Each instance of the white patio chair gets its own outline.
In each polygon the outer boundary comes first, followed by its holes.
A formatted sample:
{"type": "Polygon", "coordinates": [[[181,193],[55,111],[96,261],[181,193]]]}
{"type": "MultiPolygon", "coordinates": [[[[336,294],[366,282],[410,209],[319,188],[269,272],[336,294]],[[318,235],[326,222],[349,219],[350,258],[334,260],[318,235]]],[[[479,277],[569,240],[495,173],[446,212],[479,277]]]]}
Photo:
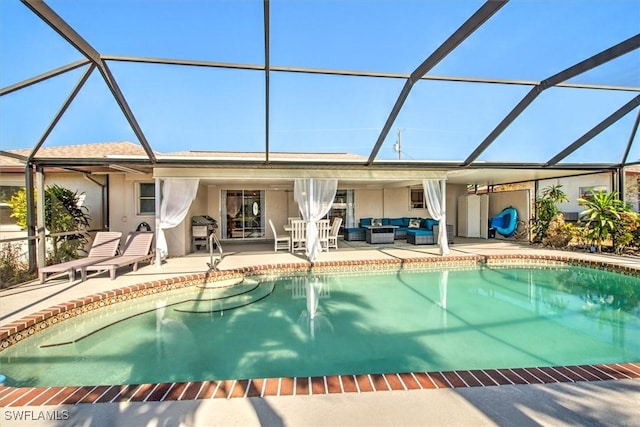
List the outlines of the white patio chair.
{"type": "Polygon", "coordinates": [[[328,236],[327,243],[327,252],[331,248],[338,249],[338,235],[341,224],[343,219],[340,217],[335,217],[332,224],[331,229],[328,236]]]}
{"type": "Polygon", "coordinates": [[[274,236],[274,252],[276,252],[280,249],[285,249],[289,252],[291,249],[291,236],[278,236],[274,225],[271,219],[268,220],[274,236]]]}
{"type": "Polygon", "coordinates": [[[292,221],[297,220],[301,220],[301,218],[299,217],[288,217],[288,224],[290,225],[292,221]]]}
{"type": "Polygon", "coordinates": [[[303,220],[297,219],[299,220],[291,220],[291,251],[293,252],[297,250],[304,250],[306,247],[306,222],[303,220]]]}
{"type": "Polygon", "coordinates": [[[317,225],[318,231],[318,239],[321,245],[322,250],[328,251],[328,246],[330,227],[330,219],[323,219],[318,221],[317,225]]]}

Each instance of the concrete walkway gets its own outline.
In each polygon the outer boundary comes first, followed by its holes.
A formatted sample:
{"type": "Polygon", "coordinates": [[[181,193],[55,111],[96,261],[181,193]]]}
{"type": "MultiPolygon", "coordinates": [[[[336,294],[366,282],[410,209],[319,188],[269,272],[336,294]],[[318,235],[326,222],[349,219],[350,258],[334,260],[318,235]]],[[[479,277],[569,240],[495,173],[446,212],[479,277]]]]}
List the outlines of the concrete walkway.
{"type": "Polygon", "coordinates": [[[366,426],[595,426],[637,427],[640,423],[640,381],[635,380],[609,381],[537,385],[508,385],[492,387],[310,396],[300,396],[135,403],[62,405],[57,406],[0,408],[1,425],[5,427],[44,426],[139,427],[144,426],[239,426],[243,427],[262,426],[347,426],[351,427],[366,426]],[[59,419],[47,421],[46,417],[59,419]]]}

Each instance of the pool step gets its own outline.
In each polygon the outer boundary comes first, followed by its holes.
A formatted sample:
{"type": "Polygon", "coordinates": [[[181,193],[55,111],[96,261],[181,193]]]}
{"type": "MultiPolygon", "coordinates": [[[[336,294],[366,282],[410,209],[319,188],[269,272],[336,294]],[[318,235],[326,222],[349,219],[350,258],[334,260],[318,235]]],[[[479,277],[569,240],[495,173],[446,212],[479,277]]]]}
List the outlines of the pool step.
{"type": "Polygon", "coordinates": [[[238,285],[244,282],[253,281],[256,280],[248,278],[242,277],[219,280],[196,285],[196,287],[203,289],[209,289],[224,288],[238,285]]]}
{"type": "MultiPolygon", "coordinates": [[[[210,298],[203,294],[201,298],[191,300],[182,303],[173,307],[174,311],[182,313],[211,313],[222,312],[245,306],[256,302],[268,296],[273,292],[275,285],[274,281],[257,283],[256,281],[255,285],[248,284],[245,292],[228,295],[222,295],[218,294],[210,298]]],[[[237,286],[234,290],[241,287],[237,286]]]]}
{"type": "Polygon", "coordinates": [[[270,282],[263,286],[260,281],[252,278],[237,278],[227,280],[224,284],[210,287],[202,286],[195,288],[184,288],[175,292],[171,291],[148,298],[142,298],[133,303],[126,303],[111,305],[108,309],[91,311],[84,315],[76,317],[73,329],[62,324],[58,326],[57,333],[40,345],[41,348],[74,344],[104,329],[140,315],[176,307],[176,312],[189,313],[209,313],[229,310],[250,304],[266,297],[273,291],[274,283],[270,282]],[[166,302],[171,299],[175,302],[166,302]]]}

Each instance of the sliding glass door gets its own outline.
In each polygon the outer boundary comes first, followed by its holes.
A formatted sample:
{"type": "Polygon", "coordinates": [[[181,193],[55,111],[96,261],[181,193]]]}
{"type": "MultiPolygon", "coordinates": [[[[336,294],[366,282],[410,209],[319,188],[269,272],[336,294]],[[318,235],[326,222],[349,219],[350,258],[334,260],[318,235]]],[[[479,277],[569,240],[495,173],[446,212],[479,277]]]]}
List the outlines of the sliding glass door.
{"type": "Polygon", "coordinates": [[[226,218],[222,217],[222,235],[229,239],[257,239],[265,237],[265,221],[263,213],[264,199],[264,190],[222,190],[223,213],[226,213],[226,218]]]}

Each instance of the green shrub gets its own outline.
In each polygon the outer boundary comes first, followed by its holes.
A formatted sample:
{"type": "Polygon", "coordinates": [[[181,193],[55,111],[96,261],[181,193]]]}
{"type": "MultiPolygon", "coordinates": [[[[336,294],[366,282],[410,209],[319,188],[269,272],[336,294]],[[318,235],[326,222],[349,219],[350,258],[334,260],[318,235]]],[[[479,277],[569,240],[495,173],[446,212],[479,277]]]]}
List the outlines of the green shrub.
{"type": "Polygon", "coordinates": [[[566,224],[567,230],[571,233],[572,237],[572,242],[579,247],[584,248],[590,246],[591,240],[588,234],[588,229],[580,224],[566,224]]]}
{"type": "Polygon", "coordinates": [[[616,226],[612,231],[612,238],[615,253],[620,253],[629,247],[639,248],[640,228],[640,215],[633,212],[621,212],[619,215],[619,219],[616,226]]]}
{"type": "Polygon", "coordinates": [[[599,253],[602,249],[602,243],[609,238],[614,238],[614,234],[619,222],[621,221],[621,214],[631,212],[630,208],[623,201],[619,199],[616,192],[607,193],[601,190],[596,192],[592,190],[590,195],[586,197],[578,199],[578,203],[586,208],[580,215],[580,219],[588,230],[588,236],[596,246],[599,253]]]}
{"type": "MultiPolygon", "coordinates": [[[[45,189],[45,227],[51,234],[79,231],[75,234],[51,237],[51,250],[49,251],[47,263],[58,263],[78,258],[78,251],[82,250],[87,244],[87,239],[84,232],[89,225],[90,217],[86,208],[79,203],[81,195],[63,187],[54,184],[49,186],[45,189]]],[[[12,196],[8,203],[12,209],[12,217],[16,219],[17,223],[23,229],[27,228],[26,190],[22,189],[12,196]]]]}
{"type": "Polygon", "coordinates": [[[557,205],[559,203],[569,201],[566,195],[561,189],[562,185],[554,185],[546,188],[542,190],[541,195],[535,202],[535,216],[532,220],[531,230],[533,243],[544,243],[547,237],[549,228],[553,220],[559,212],[557,205]]]}
{"type": "Polygon", "coordinates": [[[558,213],[549,221],[545,236],[541,243],[546,246],[549,246],[555,248],[566,248],[573,239],[571,224],[566,224],[564,220],[564,216],[562,213],[558,213]]]}
{"type": "Polygon", "coordinates": [[[16,284],[25,282],[35,277],[35,273],[28,273],[29,266],[24,257],[20,255],[19,245],[8,243],[1,246],[0,251],[0,287],[3,288],[16,284]]]}

